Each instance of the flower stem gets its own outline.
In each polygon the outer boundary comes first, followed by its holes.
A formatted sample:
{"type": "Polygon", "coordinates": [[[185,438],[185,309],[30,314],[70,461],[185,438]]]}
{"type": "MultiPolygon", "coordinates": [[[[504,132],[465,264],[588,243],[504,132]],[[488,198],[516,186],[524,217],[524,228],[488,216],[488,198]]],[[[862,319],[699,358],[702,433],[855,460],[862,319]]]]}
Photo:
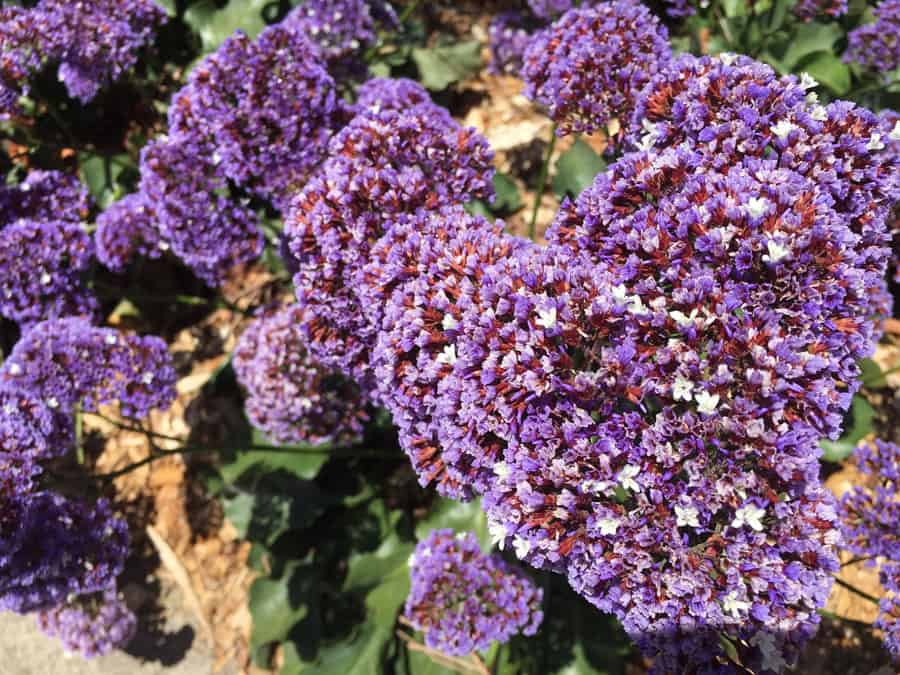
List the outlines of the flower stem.
{"type": "Polygon", "coordinates": [[[536,225],[538,214],[542,199],[545,193],[547,180],[549,173],[549,167],[555,147],[557,138],[557,125],[554,124],[551,131],[551,135],[542,164],[536,188],[533,206],[528,230],[530,239],[534,241],[536,233],[536,225]]]}
{"type": "Polygon", "coordinates": [[[835,577],[835,581],[838,585],[855,594],[877,605],[880,602],[878,598],[852,585],[838,577],[835,577]]]}

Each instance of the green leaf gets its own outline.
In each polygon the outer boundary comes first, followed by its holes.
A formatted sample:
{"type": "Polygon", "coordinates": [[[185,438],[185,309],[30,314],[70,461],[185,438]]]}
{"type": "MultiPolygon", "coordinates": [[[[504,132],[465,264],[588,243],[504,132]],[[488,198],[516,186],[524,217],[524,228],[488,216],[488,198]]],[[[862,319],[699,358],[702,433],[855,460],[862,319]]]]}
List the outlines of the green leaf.
{"type": "Polygon", "coordinates": [[[201,0],[186,11],[184,21],[201,36],[204,53],[213,52],[239,28],[252,38],[256,37],[265,27],[262,10],[271,0],[230,0],[224,8],[218,9],[214,0],[201,0]]]}
{"type": "Polygon", "coordinates": [[[309,617],[317,621],[318,574],[315,566],[307,562],[292,562],[287,565],[283,574],[279,579],[267,578],[257,579],[250,588],[249,597],[249,606],[253,619],[253,629],[251,637],[251,649],[255,650],[266,645],[285,640],[298,623],[309,617]]]}
{"type": "Polygon", "coordinates": [[[886,377],[881,368],[873,359],[865,358],[860,361],[859,364],[861,371],[859,379],[862,381],[863,385],[869,388],[882,388],[887,386],[887,382],[886,377]]]}
{"type": "MultiPolygon", "coordinates": [[[[317,475],[321,467],[330,457],[327,446],[311,446],[306,444],[282,445],[280,450],[252,450],[236,452],[231,461],[221,465],[219,469],[224,481],[228,483],[235,483],[251,469],[261,472],[268,471],[285,470],[303,479],[311,479],[317,475]]],[[[269,443],[261,432],[254,429],[251,441],[254,445],[264,445],[269,443]]]]}
{"type": "Polygon", "coordinates": [[[522,208],[523,204],[519,190],[514,180],[509,176],[501,172],[495,172],[493,179],[493,183],[496,195],[494,202],[491,205],[491,209],[496,212],[500,212],[509,213],[514,212],[522,208]]]}
{"type": "Polygon", "coordinates": [[[126,168],[132,164],[128,154],[121,154],[107,157],[80,153],[80,163],[81,179],[87,185],[90,192],[100,208],[105,208],[115,201],[118,195],[118,178],[126,168]]]}
{"type": "Polygon", "coordinates": [[[838,462],[842,461],[852,454],[858,445],[872,430],[872,423],[876,415],[875,411],[865,398],[857,394],[853,399],[850,414],[850,422],[846,426],[844,434],[838,441],[822,440],[820,443],[823,449],[823,459],[830,462],[838,462]]]}
{"type": "Polygon", "coordinates": [[[806,57],[817,52],[832,52],[835,42],[842,37],[843,33],[841,27],[834,23],[823,24],[815,22],[798,24],[795,32],[788,44],[785,52],[780,61],[788,70],[793,71],[799,62],[806,57]]]}
{"type": "Polygon", "coordinates": [[[478,538],[483,550],[487,551],[491,547],[490,536],[487,529],[487,521],[479,499],[468,502],[460,502],[444,498],[437,498],[432,506],[429,515],[416,526],[416,537],[420,540],[425,539],[433,529],[451,529],[457,532],[474,532],[478,538]]]}
{"type": "Polygon", "coordinates": [[[599,155],[586,143],[578,138],[569,150],[562,154],[557,162],[555,174],[553,178],[553,190],[560,197],[567,195],[575,198],[587,187],[592,184],[596,176],[606,168],[606,161],[599,155]]]}
{"type": "Polygon", "coordinates": [[[443,46],[439,46],[427,48],[416,48],[412,50],[412,58],[419,71],[422,84],[427,88],[433,91],[440,91],[452,84],[466,79],[478,71],[481,67],[481,44],[475,41],[443,46]]]}
{"type": "Polygon", "coordinates": [[[836,94],[841,95],[845,94],[850,90],[851,82],[850,69],[838,56],[831,52],[819,52],[802,62],[802,68],[818,81],[826,86],[836,94]]]}

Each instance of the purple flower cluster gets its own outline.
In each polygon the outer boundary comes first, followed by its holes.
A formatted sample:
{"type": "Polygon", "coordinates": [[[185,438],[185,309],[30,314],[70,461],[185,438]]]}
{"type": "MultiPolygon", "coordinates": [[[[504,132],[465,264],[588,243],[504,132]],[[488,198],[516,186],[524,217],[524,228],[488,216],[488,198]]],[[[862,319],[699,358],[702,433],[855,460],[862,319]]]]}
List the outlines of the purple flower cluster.
{"type": "Polygon", "coordinates": [[[492,223],[469,215],[459,206],[428,213],[418,213],[398,218],[371,251],[369,260],[356,280],[361,290],[361,304],[370,325],[378,327],[377,339],[369,358],[380,401],[392,414],[402,448],[408,454],[423,486],[432,484],[445,496],[462,500],[471,496],[473,488],[480,491],[492,480],[491,467],[497,458],[490,447],[478,447],[476,453],[464,444],[443,438],[441,427],[457,410],[455,379],[451,378],[457,359],[457,342],[462,332],[461,323],[468,310],[477,312],[485,269],[508,258],[512,251],[526,246],[526,241],[503,234],[503,222],[492,223]]]}
{"type": "Polygon", "coordinates": [[[885,645],[888,651],[896,661],[900,662],[900,562],[893,561],[883,565],[880,574],[881,584],[889,592],[879,603],[880,613],[875,623],[875,627],[882,631],[885,645]]]}
{"type": "Polygon", "coordinates": [[[612,119],[627,120],[633,110],[637,95],[643,87],[671,57],[667,30],[647,8],[634,0],[615,0],[598,6],[572,9],[565,14],[550,27],[537,35],[525,53],[522,74],[526,84],[526,96],[547,107],[550,117],[559,125],[560,133],[589,133],[605,128],[612,119]]]}
{"type": "Polygon", "coordinates": [[[0,231],[0,314],[26,327],[38,321],[67,316],[94,317],[98,310],[97,300],[85,286],[82,279],[93,262],[94,246],[91,237],[82,230],[80,225],[72,222],[19,220],[0,231]]]}
{"type": "Polygon", "coordinates": [[[39,613],[37,618],[40,629],[49,636],[59,638],[66,651],[72,653],[77,652],[87,659],[103,655],[127,645],[133,637],[137,628],[137,618],[127,606],[119,593],[112,587],[94,594],[80,596],[73,601],[39,613]]]}
{"type": "Polygon", "coordinates": [[[848,46],[844,56],[845,61],[858,63],[876,72],[887,73],[900,67],[900,40],[897,36],[900,32],[900,0],[882,0],[873,11],[876,21],[853,30],[848,35],[848,46]]]}
{"type": "Polygon", "coordinates": [[[50,220],[77,223],[83,222],[88,216],[91,206],[91,200],[87,189],[75,176],[55,171],[31,170],[23,181],[18,184],[0,187],[0,229],[21,220],[44,221],[50,220]]]}
{"type": "Polygon", "coordinates": [[[143,193],[137,192],[126,196],[110,206],[98,216],[94,236],[97,260],[112,271],[123,272],[135,257],[158,258],[169,248],[168,244],[161,240],[156,224],[157,220],[156,210],[143,193]]]}
{"type": "Polygon", "coordinates": [[[462,128],[446,111],[429,102],[398,109],[371,107],[361,111],[329,144],[329,158],[293,202],[284,225],[297,272],[294,279],[299,304],[304,308],[304,326],[312,353],[322,363],[346,372],[364,385],[371,374],[368,359],[377,328],[369,324],[363,316],[354,276],[367,260],[372,244],[386,231],[386,224],[392,216],[447,204],[465,203],[471,199],[493,197],[491,154],[486,140],[470,128],[462,128]]]}
{"type": "Polygon", "coordinates": [[[0,72],[0,114],[17,113],[17,100],[27,89],[29,78],[47,63],[59,63],[59,77],[71,95],[84,103],[89,102],[103,86],[117,79],[136,63],[139,50],[151,41],[157,28],[166,21],[166,13],[152,0],[97,0],[74,2],[70,0],[40,0],[33,8],[25,9],[15,7],[0,10],[0,37],[2,68],[0,72]]]}
{"type": "Polygon", "coordinates": [[[342,112],[334,81],[324,68],[317,47],[300,32],[289,30],[287,21],[266,30],[254,41],[240,31],[226,40],[220,48],[192,70],[188,85],[175,94],[169,114],[169,143],[187,146],[194,154],[208,153],[217,173],[249,191],[282,206],[285,199],[303,184],[311,171],[323,158],[328,139],[341,119],[342,112]]]}
{"type": "Polygon", "coordinates": [[[855,452],[856,466],[867,479],[865,486],[856,486],[846,493],[841,501],[844,541],[843,547],[859,556],[882,557],[892,561],[900,562],[900,531],[896,528],[900,518],[900,445],[876,439],[873,445],[863,444],[855,452]]]}
{"type": "Polygon", "coordinates": [[[474,533],[455,534],[451,529],[432,531],[429,536],[418,544],[409,561],[411,582],[411,589],[405,605],[404,614],[414,628],[424,633],[426,645],[447,654],[460,656],[487,649],[493,640],[504,644],[515,634],[534,635],[544,617],[541,610],[542,592],[528,577],[496,555],[486,556],[481,551],[474,533]]]}
{"type": "Polygon", "coordinates": [[[308,0],[284,18],[283,25],[293,31],[305,34],[319,46],[331,72],[337,75],[351,75],[365,73],[365,64],[361,61],[362,51],[376,43],[378,29],[396,29],[399,25],[398,17],[389,3],[384,0],[308,0]]]}
{"type": "Polygon", "coordinates": [[[846,14],[848,9],[848,4],[847,0],[801,0],[794,6],[793,11],[795,15],[804,21],[810,21],[817,17],[822,16],[837,17],[846,14]]]}
{"type": "Polygon", "coordinates": [[[153,407],[166,407],[173,401],[175,372],[164,342],[156,338],[127,336],[111,329],[97,328],[79,317],[41,322],[26,332],[0,367],[0,608],[20,613],[43,611],[45,630],[62,638],[68,649],[80,648],[87,655],[108,651],[114,644],[123,644],[134,630],[134,619],[116,599],[113,587],[128,554],[129,538],[127,524],[115,516],[111,505],[105,499],[92,503],[54,493],[41,487],[42,462],[66,454],[74,444],[73,414],[77,405],[89,410],[117,400],[125,415],[144,415],[153,407]]]}
{"type": "Polygon", "coordinates": [[[525,14],[514,10],[498,14],[492,19],[488,30],[491,59],[490,70],[495,74],[518,75],[522,69],[524,55],[530,44],[537,26],[542,25],[525,14]]]}
{"type": "Polygon", "coordinates": [[[431,103],[430,97],[426,89],[417,82],[403,78],[394,79],[386,78],[373,78],[368,80],[357,89],[354,109],[357,113],[369,111],[375,113],[385,110],[401,111],[420,104],[431,103]]]}
{"type": "Polygon", "coordinates": [[[321,367],[309,357],[301,330],[304,310],[295,304],[263,313],[250,324],[242,336],[234,352],[233,363],[238,380],[247,393],[245,408],[252,423],[277,442],[318,444],[338,442],[353,442],[361,437],[363,425],[367,420],[366,404],[358,388],[338,374],[321,367]]]}
{"type": "Polygon", "coordinates": [[[65,603],[70,597],[101,591],[113,585],[117,576],[122,572],[128,551],[129,537],[126,523],[114,516],[110,504],[103,499],[92,504],[50,492],[38,490],[6,492],[4,479],[0,477],[0,486],[5,486],[0,495],[0,609],[22,613],[51,608],[65,603]]]}
{"type": "Polygon", "coordinates": [[[98,328],[81,318],[65,318],[39,323],[29,330],[15,346],[0,368],[0,388],[28,396],[53,410],[72,411],[79,403],[85,410],[95,410],[97,406],[118,401],[125,416],[144,417],[152,408],[167,408],[175,398],[175,371],[164,341],[152,336],[141,337],[125,335],[114,329],[98,328]]]}

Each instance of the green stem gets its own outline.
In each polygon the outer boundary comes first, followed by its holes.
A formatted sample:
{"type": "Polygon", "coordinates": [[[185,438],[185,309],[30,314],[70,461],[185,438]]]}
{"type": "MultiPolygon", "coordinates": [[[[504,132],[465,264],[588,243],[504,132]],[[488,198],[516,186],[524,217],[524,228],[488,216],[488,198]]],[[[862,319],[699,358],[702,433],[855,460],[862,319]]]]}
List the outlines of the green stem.
{"type": "Polygon", "coordinates": [[[542,163],[535,195],[529,227],[529,238],[534,240],[536,233],[536,224],[539,210],[546,188],[546,184],[549,173],[549,167],[555,147],[557,138],[557,125],[554,124],[551,131],[551,136],[544,159],[542,163]]]}
{"type": "Polygon", "coordinates": [[[412,0],[405,8],[398,18],[398,22],[400,25],[404,24],[406,20],[410,18],[410,17],[418,6],[421,0],[412,0]]]}
{"type": "Polygon", "coordinates": [[[838,585],[855,594],[877,605],[881,602],[878,598],[861,590],[838,577],[835,577],[835,581],[838,585]]]}

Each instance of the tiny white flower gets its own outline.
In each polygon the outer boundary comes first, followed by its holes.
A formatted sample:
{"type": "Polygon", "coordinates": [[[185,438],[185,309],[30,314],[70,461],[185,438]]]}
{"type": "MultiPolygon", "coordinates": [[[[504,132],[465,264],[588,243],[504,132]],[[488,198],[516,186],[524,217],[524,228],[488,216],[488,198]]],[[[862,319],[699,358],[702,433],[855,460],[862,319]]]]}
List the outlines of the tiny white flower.
{"type": "Polygon", "coordinates": [[[620,525],[619,519],[614,517],[604,517],[606,518],[601,518],[597,521],[600,528],[601,535],[607,536],[611,536],[615,535],[620,525]]]}
{"type": "Polygon", "coordinates": [[[612,287],[612,293],[613,299],[620,303],[624,303],[628,296],[627,289],[624,285],[620,284],[612,287]]]}
{"type": "Polygon", "coordinates": [[[676,516],[676,526],[679,527],[688,526],[698,528],[701,526],[698,519],[699,513],[698,509],[692,506],[686,506],[676,505],[674,509],[676,516]]]}
{"type": "Polygon", "coordinates": [[[46,403],[47,407],[52,408],[50,409],[55,409],[59,407],[59,403],[57,399],[55,397],[51,397],[47,399],[46,403]]]}
{"type": "Polygon", "coordinates": [[[648,312],[640,297],[636,295],[632,295],[634,296],[630,296],[629,301],[628,310],[635,314],[644,314],[648,312]]]}
{"type": "Polygon", "coordinates": [[[767,199],[754,197],[754,198],[749,199],[745,206],[747,213],[753,218],[758,218],[766,214],[770,207],[770,203],[767,199]]]}
{"type": "Polygon", "coordinates": [[[442,327],[446,330],[453,330],[457,328],[459,324],[457,320],[450,314],[446,314],[443,318],[442,323],[442,327]]]}
{"type": "Polygon", "coordinates": [[[504,461],[500,461],[495,463],[493,467],[493,471],[498,477],[503,478],[507,477],[510,473],[509,467],[504,461]]]}
{"type": "Polygon", "coordinates": [[[627,490],[636,491],[640,491],[640,486],[634,479],[640,472],[640,467],[629,464],[628,463],[619,473],[617,477],[620,485],[627,490]]]}
{"type": "Polygon", "coordinates": [[[679,400],[690,401],[693,396],[693,390],[694,386],[692,382],[684,378],[677,376],[673,386],[672,393],[674,399],[679,400]]]}
{"type": "Polygon", "coordinates": [[[678,310],[675,310],[670,313],[671,318],[680,326],[684,327],[693,324],[697,316],[698,312],[697,308],[693,308],[690,315],[686,315],[682,312],[678,310]]]}
{"type": "Polygon", "coordinates": [[[773,134],[774,134],[781,140],[785,140],[790,134],[796,128],[794,124],[787,120],[781,120],[770,128],[773,134]]]}
{"type": "Polygon", "coordinates": [[[109,333],[105,336],[104,340],[106,344],[111,346],[117,344],[117,336],[113,333],[109,333]]]}
{"type": "Polygon", "coordinates": [[[413,551],[408,558],[407,562],[407,566],[412,569],[415,565],[416,559],[415,551],[413,551]]]}
{"type": "Polygon", "coordinates": [[[21,366],[17,363],[11,363],[9,367],[9,372],[12,376],[16,376],[21,374],[22,370],[21,366]]]}
{"type": "Polygon", "coordinates": [[[765,513],[765,509],[759,507],[752,503],[750,503],[738,509],[735,513],[735,518],[731,525],[736,528],[746,525],[750,526],[754,531],[762,531],[764,528],[761,520],[765,513]]]}
{"type": "Polygon", "coordinates": [[[531,548],[530,542],[526,539],[516,536],[513,538],[513,546],[516,556],[520,559],[524,558],[529,552],[531,548]]]}
{"type": "Polygon", "coordinates": [[[889,138],[893,141],[900,141],[900,120],[898,120],[893,128],[889,134],[889,138]]]}
{"type": "Polygon", "coordinates": [[[737,59],[737,54],[730,52],[722,52],[719,56],[720,60],[724,65],[729,66],[733,64],[737,59]]]}
{"type": "Polygon", "coordinates": [[[695,394],[695,399],[698,405],[698,411],[703,414],[712,414],[715,410],[721,397],[717,394],[711,394],[705,390],[701,390],[695,394]]]}
{"type": "Polygon", "coordinates": [[[449,365],[454,365],[457,360],[455,345],[446,345],[441,353],[437,357],[436,362],[449,365]]]}
{"type": "Polygon", "coordinates": [[[40,278],[40,281],[42,285],[49,285],[52,281],[52,277],[49,273],[45,272],[44,272],[40,278]]]}
{"type": "Polygon", "coordinates": [[[492,545],[497,545],[501,551],[504,549],[506,537],[506,530],[503,524],[492,520],[488,520],[488,530],[492,545]]]}
{"type": "Polygon", "coordinates": [[[806,94],[805,99],[806,103],[810,105],[815,105],[819,103],[819,95],[815,92],[811,91],[806,94]]]}
{"type": "Polygon", "coordinates": [[[881,139],[881,134],[876,132],[872,134],[866,146],[866,150],[872,151],[881,150],[885,148],[885,144],[881,139]]]}
{"type": "Polygon", "coordinates": [[[767,243],[767,247],[768,253],[763,256],[764,261],[773,263],[777,263],[789,255],[789,248],[778,243],[773,240],[769,240],[767,243]]]}
{"type": "Polygon", "coordinates": [[[800,78],[800,85],[804,90],[809,89],[816,87],[819,83],[807,72],[802,72],[800,78]]]}
{"type": "Polygon", "coordinates": [[[647,151],[651,150],[659,139],[661,135],[656,126],[645,118],[642,122],[642,126],[645,132],[638,144],[638,148],[643,151],[647,151]]]}
{"type": "Polygon", "coordinates": [[[170,249],[170,245],[167,242],[161,241],[158,244],[158,248],[162,251],[167,251],[170,249]]]}
{"type": "Polygon", "coordinates": [[[141,376],[141,380],[144,384],[148,385],[152,383],[155,377],[154,373],[147,371],[141,376]]]}
{"type": "Polygon", "coordinates": [[[557,321],[557,313],[555,305],[546,310],[538,309],[538,317],[535,322],[539,326],[549,329],[555,326],[557,321]]]}
{"type": "Polygon", "coordinates": [[[820,105],[815,105],[812,109],[810,115],[813,120],[820,121],[826,121],[828,117],[826,109],[820,105]]]}
{"type": "Polygon", "coordinates": [[[739,618],[742,611],[749,610],[752,605],[748,602],[739,600],[736,591],[733,591],[723,598],[722,608],[724,612],[729,613],[735,618],[739,618]]]}

